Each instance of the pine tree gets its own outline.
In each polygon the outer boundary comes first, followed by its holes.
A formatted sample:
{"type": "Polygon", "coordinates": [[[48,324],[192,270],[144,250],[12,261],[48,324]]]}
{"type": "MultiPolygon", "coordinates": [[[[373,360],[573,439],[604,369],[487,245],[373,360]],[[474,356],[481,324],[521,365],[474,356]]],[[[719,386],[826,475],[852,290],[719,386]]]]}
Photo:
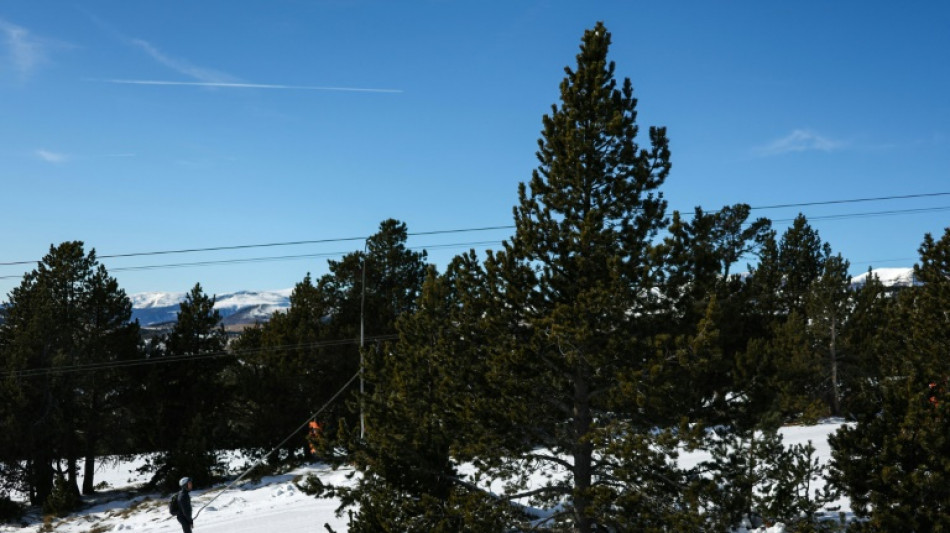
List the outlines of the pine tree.
{"type": "Polygon", "coordinates": [[[657,350],[650,335],[662,329],[661,300],[650,290],[660,286],[661,251],[654,239],[665,224],[665,202],[658,190],[671,168],[664,128],[650,128],[650,149],[637,146],[636,103],[629,79],[618,85],[607,57],[611,37],[602,24],[584,33],[576,69],[567,68],[560,101],[544,119],[538,154],[540,165],[527,186],[520,185],[515,237],[479,264],[473,254],[455,259],[445,277],[430,276],[419,310],[399,321],[400,342],[367,356],[367,371],[374,385],[367,399],[368,435],[359,459],[365,476],[354,496],[361,502],[357,526],[368,530],[452,530],[460,526],[500,530],[494,518],[505,519],[507,528],[569,528],[583,532],[610,527],[620,530],[660,531],[675,526],[700,528],[683,488],[688,482],[671,460],[678,440],[674,431],[654,432],[657,425],[672,422],[651,393],[669,388],[668,378],[678,361],[657,350]],[[535,490],[519,494],[533,471],[566,473],[535,490]],[[542,520],[521,502],[529,498],[532,505],[562,509],[542,520]],[[459,477],[454,461],[470,461],[477,468],[473,477],[459,477]],[[506,481],[506,493],[489,495],[485,488],[493,479],[506,481]],[[472,522],[472,509],[495,510],[480,522],[472,522]],[[426,519],[413,523],[403,510],[407,508],[426,519]]]}
{"type": "Polygon", "coordinates": [[[751,312],[747,312],[750,343],[737,357],[736,385],[751,397],[756,397],[759,414],[764,420],[777,416],[782,420],[809,420],[839,412],[842,395],[840,368],[846,351],[839,338],[850,311],[850,279],[847,275],[848,264],[840,255],[832,258],[830,245],[823,242],[804,216],[800,214],[776,244],[773,239],[764,239],[760,264],[751,271],[749,287],[751,312]]]}
{"type": "Polygon", "coordinates": [[[869,269],[869,274],[863,287],[858,288],[853,297],[853,307],[850,317],[843,330],[844,344],[849,347],[849,352],[843,362],[842,373],[843,389],[842,407],[844,413],[850,418],[854,418],[856,413],[877,409],[879,404],[875,391],[875,384],[880,383],[882,365],[878,363],[886,352],[883,346],[882,338],[885,333],[887,318],[896,299],[882,283],[876,275],[872,275],[869,269]]]}
{"type": "Polygon", "coordinates": [[[710,296],[717,295],[722,301],[739,287],[730,283],[730,269],[744,256],[757,253],[771,235],[769,219],[761,218],[747,224],[751,208],[745,204],[738,204],[708,213],[698,206],[688,222],[678,211],[674,212],[664,250],[666,271],[665,292],[666,297],[675,299],[678,312],[686,316],[685,324],[694,325],[702,314],[710,296]]]}
{"type": "Polygon", "coordinates": [[[227,407],[222,377],[226,366],[224,352],[227,342],[227,335],[221,323],[220,313],[214,308],[214,298],[206,295],[197,282],[181,303],[176,322],[171,331],[161,339],[161,347],[154,356],[168,359],[167,363],[153,366],[149,379],[147,392],[152,399],[153,424],[150,433],[154,448],[162,451],[155,464],[152,482],[170,490],[177,487],[179,478],[188,475],[198,486],[208,483],[212,477],[212,470],[218,463],[217,450],[228,441],[228,413],[221,410],[227,407]]]}
{"type": "Polygon", "coordinates": [[[94,476],[87,472],[98,453],[102,453],[107,435],[120,439],[128,437],[113,414],[112,403],[129,384],[111,371],[66,372],[62,370],[138,357],[136,326],[128,324],[132,305],[116,282],[98,262],[94,251],[85,254],[83,242],[73,241],[50,247],[50,251],[10,294],[9,305],[2,310],[3,318],[0,328],[0,354],[3,368],[9,373],[2,388],[5,426],[13,436],[10,447],[1,446],[15,458],[26,458],[25,462],[13,461],[25,468],[20,489],[29,494],[33,503],[43,503],[53,490],[54,464],[62,460],[66,462],[65,479],[67,488],[78,496],[78,459],[84,455],[88,465],[84,492],[91,493],[94,476]]]}
{"type": "Polygon", "coordinates": [[[822,376],[824,375],[820,355],[816,352],[808,327],[808,318],[794,310],[786,320],[775,325],[772,338],[765,340],[759,349],[761,355],[770,362],[768,373],[761,377],[763,385],[772,392],[774,410],[771,414],[779,415],[782,422],[797,422],[814,423],[821,417],[828,415],[827,405],[822,396],[822,376]]]}
{"type": "MultiPolygon", "coordinates": [[[[255,437],[251,447],[271,447],[285,436],[287,430],[297,425],[325,403],[358,372],[360,361],[359,344],[362,326],[366,353],[375,354],[381,342],[395,336],[397,319],[415,308],[425,277],[426,253],[413,251],[406,246],[408,231],[404,223],[388,218],[380,223],[379,230],[366,240],[365,249],[344,255],[341,259],[329,261],[329,272],[314,283],[309,274],[294,289],[288,311],[274,315],[269,322],[246,332],[235,346],[241,365],[240,371],[244,389],[246,415],[241,427],[255,437]]],[[[320,414],[320,422],[325,439],[323,452],[330,453],[347,444],[346,438],[336,439],[340,431],[359,426],[359,406],[340,401],[331,404],[320,414]]],[[[302,439],[289,441],[289,447],[303,446],[306,442],[302,439]]]]}
{"type": "Polygon", "coordinates": [[[849,348],[844,342],[843,332],[853,309],[853,293],[851,289],[851,277],[848,273],[850,263],[839,254],[826,258],[821,276],[812,282],[806,301],[806,312],[809,318],[808,328],[812,345],[817,353],[822,369],[818,377],[822,383],[828,384],[821,393],[825,398],[832,416],[840,416],[844,384],[844,366],[849,353],[849,348]]]}
{"type": "Polygon", "coordinates": [[[347,254],[339,261],[329,261],[328,266],[330,273],[322,277],[317,284],[319,290],[328,300],[328,305],[335,311],[331,319],[335,327],[334,333],[353,338],[359,337],[359,326],[363,323],[367,337],[393,333],[395,320],[402,314],[413,309],[426,275],[426,251],[416,252],[407,248],[408,230],[405,223],[392,219],[387,219],[380,223],[379,230],[367,239],[364,251],[347,254]],[[365,288],[362,282],[365,271],[365,288]]]}
{"type": "Polygon", "coordinates": [[[382,349],[368,353],[365,372],[373,387],[365,402],[368,431],[352,458],[362,474],[355,490],[345,492],[345,504],[357,503],[358,507],[349,526],[349,531],[428,531],[450,533],[457,531],[501,531],[507,507],[458,473],[457,461],[465,455],[460,445],[472,431],[466,427],[463,404],[465,381],[473,373],[460,370],[467,362],[458,355],[471,349],[471,339],[460,336],[457,327],[468,321],[453,294],[453,287],[466,268],[456,261],[445,276],[440,276],[431,267],[416,312],[401,316],[398,322],[399,342],[385,344],[382,349]]]}
{"type": "Polygon", "coordinates": [[[781,292],[787,314],[795,310],[805,316],[805,299],[812,283],[822,275],[824,263],[830,255],[830,246],[822,241],[817,231],[809,225],[805,216],[800,213],[783,235],[778,248],[778,265],[783,277],[782,281],[781,292]]]}
{"type": "Polygon", "coordinates": [[[109,276],[104,266],[99,265],[88,282],[89,297],[87,301],[87,325],[83,332],[85,360],[106,367],[81,375],[83,383],[79,391],[79,412],[83,413],[83,453],[85,457],[82,493],[88,495],[95,491],[96,457],[102,454],[115,455],[129,450],[128,442],[136,438],[131,433],[129,402],[133,400],[141,384],[120,367],[108,368],[107,364],[141,360],[140,328],[137,322],[130,322],[132,314],[132,303],[115,279],[109,276]]]}
{"type": "Polygon", "coordinates": [[[227,342],[227,335],[221,322],[220,313],[214,308],[215,298],[204,293],[200,283],[196,283],[181,303],[176,322],[170,333],[164,339],[165,349],[168,354],[193,356],[211,354],[220,354],[227,342]]]}
{"type": "Polygon", "coordinates": [[[532,465],[541,470],[565,469],[567,476],[533,492],[533,501],[542,505],[566,504],[545,526],[567,526],[585,533],[611,525],[646,531],[660,526],[660,516],[677,507],[679,484],[662,481],[663,476],[641,478],[647,464],[663,471],[672,442],[651,432],[661,416],[643,401],[666,384],[654,382],[652,369],[674,364],[653,349],[649,335],[660,327],[652,289],[660,285],[658,251],[653,240],[666,223],[664,201],[659,191],[671,168],[665,128],[650,128],[648,150],[637,145],[636,104],[629,78],[618,84],[614,77],[614,64],[606,59],[611,37],[601,23],[584,33],[576,68],[567,68],[561,87],[561,104],[545,117],[537,155],[540,163],[527,186],[521,183],[515,214],[516,233],[503,250],[486,258],[486,282],[507,323],[507,332],[493,340],[491,367],[499,381],[493,384],[510,422],[498,428],[499,433],[515,430],[513,436],[498,436],[494,450],[485,450],[487,474],[504,476],[512,472],[515,464],[532,465]]]}
{"type": "MultiPolygon", "coordinates": [[[[747,224],[750,208],[743,203],[708,213],[697,207],[690,221],[684,220],[679,212],[674,212],[668,235],[664,241],[664,278],[662,288],[664,296],[674,308],[665,325],[670,351],[678,351],[677,345],[689,345],[691,337],[714,326],[717,340],[715,363],[710,359],[705,360],[702,369],[697,368],[689,387],[682,387],[675,397],[680,401],[668,403],[671,410],[706,418],[709,423],[717,423],[713,418],[723,419],[730,407],[724,404],[728,393],[735,390],[732,385],[736,355],[743,350],[756,332],[750,310],[754,309],[748,284],[730,272],[733,265],[743,256],[756,254],[772,236],[768,219],[759,219],[747,224]],[[706,413],[693,413],[688,410],[702,405],[706,413]]],[[[681,375],[681,382],[690,379],[681,375]]]]}
{"type": "Polygon", "coordinates": [[[787,310],[783,309],[781,298],[783,283],[783,272],[779,259],[779,248],[775,232],[771,231],[764,239],[760,251],[758,264],[749,268],[749,297],[751,310],[750,314],[751,320],[754,324],[750,326],[755,332],[752,338],[766,338],[774,322],[779,318],[787,315],[787,310]]]}
{"type": "Polygon", "coordinates": [[[709,478],[704,504],[708,530],[729,531],[744,523],[750,527],[759,528],[766,524],[784,523],[787,531],[812,532],[837,530],[838,524],[820,519],[820,512],[839,495],[833,488],[815,489],[816,482],[824,479],[826,467],[819,465],[812,443],[784,446],[781,434],[774,428],[758,431],[722,432],[721,428],[711,433],[707,446],[711,459],[700,465],[709,478]]]}
{"type": "Polygon", "coordinates": [[[729,279],[732,267],[742,258],[751,254],[756,254],[771,237],[771,222],[764,217],[748,223],[751,207],[745,203],[727,206],[713,212],[706,212],[700,207],[695,208],[690,221],[686,221],[678,211],[674,211],[673,220],[669,228],[670,236],[665,240],[670,249],[668,261],[677,267],[673,273],[690,272],[689,280],[707,288],[717,279],[729,279]]]}
{"type": "Polygon", "coordinates": [[[938,242],[927,234],[920,249],[920,261],[915,267],[915,274],[923,285],[900,293],[881,341],[883,352],[878,360],[882,370],[881,379],[874,381],[876,408],[858,411],[856,425],[843,428],[830,439],[833,453],[834,480],[852,500],[852,509],[869,520],[855,528],[861,531],[950,531],[950,463],[950,400],[947,396],[950,361],[946,356],[950,351],[950,234],[949,227],[938,242]]]}
{"type": "MultiPolygon", "coordinates": [[[[392,218],[380,222],[379,230],[368,238],[363,251],[348,254],[339,261],[328,261],[330,273],[318,280],[317,288],[332,313],[321,331],[323,338],[363,340],[363,354],[379,350],[381,341],[396,334],[396,322],[399,317],[414,310],[426,276],[426,251],[417,252],[407,248],[408,232],[406,224],[392,218]]],[[[334,357],[345,364],[338,380],[338,386],[342,386],[355,372],[361,359],[360,347],[355,344],[326,348],[327,357],[334,357]]],[[[348,424],[360,424],[351,416],[347,418],[348,424]]],[[[333,414],[338,416],[345,413],[338,411],[333,414]]]]}

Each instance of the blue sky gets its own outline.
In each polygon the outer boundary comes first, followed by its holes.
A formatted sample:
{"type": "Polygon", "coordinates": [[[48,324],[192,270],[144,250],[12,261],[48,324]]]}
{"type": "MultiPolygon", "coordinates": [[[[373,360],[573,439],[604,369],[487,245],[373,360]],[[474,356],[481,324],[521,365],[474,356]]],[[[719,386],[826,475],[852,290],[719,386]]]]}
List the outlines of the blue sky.
{"type": "MultiPolygon", "coordinates": [[[[630,77],[639,100],[639,124],[668,126],[674,168],[663,190],[672,208],[687,212],[741,202],[756,206],[918,195],[923,197],[754,211],[775,220],[780,233],[800,210],[831,246],[851,261],[853,274],[874,267],[912,266],[925,233],[941,234],[950,224],[950,194],[950,171],[950,7],[943,2],[809,1],[789,2],[479,1],[165,1],[91,0],[85,2],[6,0],[0,4],[0,186],[4,228],[0,235],[0,263],[39,260],[54,243],[80,239],[103,255],[350,238],[357,240],[195,253],[102,259],[127,292],[185,291],[199,281],[208,293],[289,288],[307,273],[324,274],[327,258],[362,248],[362,241],[387,217],[407,222],[413,246],[429,248],[430,259],[441,267],[455,254],[509,237],[511,229],[440,234],[430,232],[511,225],[518,183],[530,179],[543,115],[556,103],[564,66],[573,65],[582,32],[601,20],[613,35],[612,55],[619,77],[630,77]]],[[[0,300],[33,265],[0,265],[0,300]]]]}

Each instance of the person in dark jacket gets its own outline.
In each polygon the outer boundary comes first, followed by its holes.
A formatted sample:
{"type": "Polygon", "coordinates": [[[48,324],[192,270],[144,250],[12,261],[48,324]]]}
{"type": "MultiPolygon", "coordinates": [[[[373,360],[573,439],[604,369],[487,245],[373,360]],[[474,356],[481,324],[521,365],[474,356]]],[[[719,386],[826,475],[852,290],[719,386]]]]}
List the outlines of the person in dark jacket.
{"type": "Polygon", "coordinates": [[[179,511],[177,518],[183,529],[183,533],[192,533],[193,522],[192,513],[192,509],[189,491],[193,488],[192,482],[189,477],[183,477],[179,484],[181,488],[178,498],[179,511]]]}

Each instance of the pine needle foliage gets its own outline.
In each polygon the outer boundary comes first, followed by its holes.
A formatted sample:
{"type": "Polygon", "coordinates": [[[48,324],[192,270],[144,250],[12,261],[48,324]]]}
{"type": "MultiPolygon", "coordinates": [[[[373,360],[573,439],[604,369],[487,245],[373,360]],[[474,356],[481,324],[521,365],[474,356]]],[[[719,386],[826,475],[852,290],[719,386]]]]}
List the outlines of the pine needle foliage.
{"type": "Polygon", "coordinates": [[[5,430],[0,437],[0,461],[6,462],[4,476],[3,490],[14,488],[29,495],[32,504],[42,504],[54,489],[54,463],[64,462],[66,487],[78,498],[78,459],[86,457],[86,471],[83,492],[92,493],[94,476],[93,464],[98,456],[130,435],[123,426],[129,390],[135,387],[123,372],[107,368],[104,372],[74,372],[83,365],[105,365],[139,357],[138,324],[130,324],[131,304],[126,294],[98,261],[94,249],[87,253],[81,241],[69,241],[50,247],[49,252],[9,295],[9,304],[0,310],[0,368],[6,375],[0,383],[0,419],[5,430]]]}
{"type": "Polygon", "coordinates": [[[515,236],[484,262],[489,301],[502,302],[497,311],[505,318],[487,354],[496,379],[492,384],[509,422],[485,431],[498,431],[492,450],[482,450],[486,476],[512,480],[511,492],[526,488],[527,472],[564,472],[531,492],[530,505],[561,510],[534,523],[542,529],[571,528],[582,533],[609,527],[649,531],[675,523],[684,506],[676,504],[681,486],[675,476],[641,476],[645,471],[665,471],[672,448],[669,433],[651,431],[663,417],[645,401],[665,385],[656,381],[678,362],[655,349],[650,333],[658,331],[661,302],[651,290],[660,285],[661,253],[654,239],[668,223],[661,188],[671,168],[666,128],[650,127],[647,148],[639,146],[636,104],[630,79],[616,80],[614,63],[607,58],[611,35],[601,23],[585,32],[574,69],[569,67],[560,86],[561,100],[544,119],[537,157],[540,163],[529,182],[519,186],[515,236]]]}
{"type": "Polygon", "coordinates": [[[878,361],[883,375],[873,383],[872,397],[876,400],[875,406],[859,412],[854,426],[844,428],[831,439],[835,481],[851,499],[853,509],[866,520],[854,527],[858,531],[903,531],[924,532],[950,531],[950,411],[950,358],[950,242],[950,227],[938,241],[928,234],[920,248],[920,261],[915,267],[915,274],[922,284],[899,294],[882,338],[883,349],[878,361]]]}

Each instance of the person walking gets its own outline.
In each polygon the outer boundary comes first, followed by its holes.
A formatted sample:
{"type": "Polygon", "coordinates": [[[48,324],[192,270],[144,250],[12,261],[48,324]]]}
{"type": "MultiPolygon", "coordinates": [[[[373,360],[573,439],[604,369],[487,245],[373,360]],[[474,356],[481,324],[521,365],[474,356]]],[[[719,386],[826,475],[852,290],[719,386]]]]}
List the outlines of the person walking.
{"type": "Polygon", "coordinates": [[[182,477],[179,483],[181,490],[178,496],[178,501],[179,511],[177,515],[177,519],[181,525],[184,533],[192,533],[193,522],[191,501],[189,492],[193,487],[192,480],[188,477],[182,477]]]}

